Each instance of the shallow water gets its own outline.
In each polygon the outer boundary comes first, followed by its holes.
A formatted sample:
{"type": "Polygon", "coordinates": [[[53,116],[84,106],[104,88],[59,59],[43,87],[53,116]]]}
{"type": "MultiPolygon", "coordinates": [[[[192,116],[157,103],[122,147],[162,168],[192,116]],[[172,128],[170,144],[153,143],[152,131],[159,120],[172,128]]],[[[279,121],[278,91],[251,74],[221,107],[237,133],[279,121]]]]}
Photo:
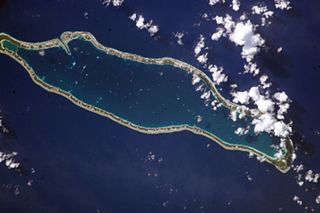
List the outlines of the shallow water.
{"type": "MultiPolygon", "coordinates": [[[[69,92],[74,96],[84,102],[102,109],[140,126],[148,128],[183,125],[196,126],[214,135],[231,144],[238,144],[255,148],[259,151],[271,156],[276,152],[271,146],[274,140],[266,134],[255,136],[251,130],[247,136],[239,136],[233,133],[237,127],[244,127],[248,125],[250,120],[242,120],[237,123],[228,118],[228,109],[221,107],[215,112],[210,106],[210,102],[206,105],[200,97],[202,93],[196,91],[195,86],[191,85],[192,75],[181,69],[168,65],[151,65],[128,60],[107,54],[94,46],[89,42],[81,39],[71,40],[68,46],[71,51],[70,55],[61,48],[57,47],[48,49],[40,54],[39,50],[33,50],[19,49],[18,53],[34,70],[39,78],[49,84],[69,92]],[[201,122],[197,121],[198,115],[202,118],[201,122]]],[[[206,84],[202,83],[207,92],[206,84]]]]}

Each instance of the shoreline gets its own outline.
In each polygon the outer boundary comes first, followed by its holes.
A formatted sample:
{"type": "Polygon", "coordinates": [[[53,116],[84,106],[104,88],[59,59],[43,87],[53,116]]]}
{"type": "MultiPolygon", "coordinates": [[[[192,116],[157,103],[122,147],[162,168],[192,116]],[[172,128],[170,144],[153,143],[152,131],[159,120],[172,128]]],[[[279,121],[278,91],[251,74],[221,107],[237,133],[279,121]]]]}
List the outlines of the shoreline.
{"type": "MultiPolygon", "coordinates": [[[[212,93],[223,106],[231,110],[235,110],[240,106],[231,102],[223,97],[218,91],[215,85],[205,73],[199,69],[191,65],[176,59],[167,57],[159,58],[148,58],[133,54],[124,52],[104,46],[97,41],[93,35],[87,32],[64,32],[59,39],[54,39],[43,42],[30,43],[17,40],[9,35],[0,32],[0,53],[7,55],[19,63],[26,70],[33,81],[35,83],[47,91],[61,95],[69,100],[76,105],[84,109],[108,118],[118,123],[136,131],[146,134],[158,134],[171,133],[183,131],[189,131],[195,134],[204,136],[217,143],[225,149],[230,150],[237,150],[252,153],[263,158],[269,163],[275,166],[280,171],[284,173],[290,170],[293,152],[293,145],[291,139],[287,138],[285,143],[286,147],[286,151],[285,156],[281,159],[277,159],[266,154],[251,147],[239,144],[231,144],[223,140],[215,135],[195,126],[185,125],[177,125],[154,128],[149,128],[137,125],[127,120],[115,115],[110,112],[86,103],[72,95],[72,94],[57,87],[50,85],[39,78],[31,66],[15,52],[7,49],[3,45],[3,41],[9,41],[17,47],[32,50],[42,50],[57,47],[63,48],[69,55],[70,53],[68,43],[73,40],[78,39],[83,39],[90,42],[98,49],[110,55],[116,56],[120,58],[146,64],[163,65],[169,65],[180,69],[197,76],[208,85],[212,93]]],[[[246,110],[243,112],[250,116],[252,114],[251,110],[246,110]]]]}

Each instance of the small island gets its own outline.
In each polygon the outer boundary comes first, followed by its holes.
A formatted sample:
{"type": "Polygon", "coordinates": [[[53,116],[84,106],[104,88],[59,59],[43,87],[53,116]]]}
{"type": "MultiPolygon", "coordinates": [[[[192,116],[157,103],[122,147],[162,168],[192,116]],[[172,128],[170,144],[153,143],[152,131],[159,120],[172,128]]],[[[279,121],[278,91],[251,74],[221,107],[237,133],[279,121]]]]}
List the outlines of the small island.
{"type": "Polygon", "coordinates": [[[170,57],[156,58],[143,57],[139,55],[124,52],[104,46],[97,41],[93,35],[87,32],[64,32],[60,37],[49,41],[32,43],[21,41],[5,33],[0,33],[0,53],[7,55],[22,65],[34,82],[45,90],[61,95],[80,107],[105,117],[134,130],[148,134],[172,133],[182,131],[189,131],[195,134],[205,136],[228,150],[238,150],[251,153],[273,165],[282,172],[286,172],[290,169],[294,152],[290,137],[283,139],[286,147],[282,147],[284,155],[280,158],[275,156],[276,151],[272,145],[280,142],[280,138],[275,138],[265,133],[256,136],[251,130],[247,135],[241,136],[234,134],[234,122],[229,119],[227,114],[232,110],[238,109],[248,117],[241,122],[248,123],[258,112],[243,108],[223,97],[207,74],[195,67],[182,61],[170,57]],[[200,97],[200,92],[206,91],[209,97],[222,106],[214,112],[208,103],[204,102],[200,97]],[[201,84],[196,90],[191,82],[194,77],[198,78],[201,84]]]}

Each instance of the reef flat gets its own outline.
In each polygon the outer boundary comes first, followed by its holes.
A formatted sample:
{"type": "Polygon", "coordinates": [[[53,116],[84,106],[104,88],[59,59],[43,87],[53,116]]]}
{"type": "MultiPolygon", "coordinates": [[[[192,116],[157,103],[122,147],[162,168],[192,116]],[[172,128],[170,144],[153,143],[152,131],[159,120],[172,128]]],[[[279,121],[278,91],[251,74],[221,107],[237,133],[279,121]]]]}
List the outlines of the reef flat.
{"type": "Polygon", "coordinates": [[[0,33],[0,52],[9,56],[22,65],[36,84],[49,91],[64,96],[75,104],[87,110],[109,118],[118,123],[140,132],[150,134],[171,133],[186,130],[209,138],[226,149],[250,152],[260,157],[277,167],[280,171],[285,172],[290,169],[292,159],[293,149],[291,140],[287,138],[285,142],[284,155],[280,158],[275,157],[277,150],[272,146],[279,144],[280,140],[265,133],[257,135],[251,130],[247,135],[236,135],[234,131],[237,125],[247,126],[255,112],[247,109],[243,109],[222,96],[206,73],[189,64],[170,57],[156,58],[150,58],[124,52],[104,46],[97,41],[94,36],[87,32],[65,32],[58,38],[43,42],[30,43],[18,40],[4,33],[0,33]],[[209,91],[212,99],[216,101],[223,106],[214,111],[200,98],[201,94],[191,83],[194,76],[200,79],[202,90],[209,91]],[[243,110],[248,118],[235,122],[228,118],[228,112],[237,109],[243,110]]]}

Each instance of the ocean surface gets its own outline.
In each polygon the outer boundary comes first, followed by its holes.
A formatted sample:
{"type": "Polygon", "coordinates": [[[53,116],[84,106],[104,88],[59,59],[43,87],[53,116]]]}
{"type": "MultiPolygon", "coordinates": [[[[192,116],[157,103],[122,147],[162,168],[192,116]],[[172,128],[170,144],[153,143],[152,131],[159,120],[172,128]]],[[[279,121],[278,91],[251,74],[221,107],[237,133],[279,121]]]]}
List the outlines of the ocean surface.
{"type": "MultiPolygon", "coordinates": [[[[246,212],[252,213],[289,212],[305,212],[303,208],[292,201],[293,195],[298,195],[319,211],[319,207],[314,202],[315,197],[319,192],[319,185],[315,185],[305,194],[305,187],[297,186],[293,170],[284,175],[267,163],[260,163],[254,159],[248,159],[247,153],[235,151],[227,151],[208,139],[188,132],[158,135],[147,135],[136,132],[103,117],[79,108],[66,99],[58,95],[49,93],[33,83],[25,70],[8,56],[0,55],[0,107],[5,124],[11,132],[0,136],[0,146],[2,150],[19,152],[18,158],[22,163],[22,171],[17,173],[0,164],[0,212],[11,213],[104,212],[126,213],[131,212],[246,212]],[[33,180],[32,186],[26,185],[29,179],[33,180]],[[18,187],[20,193],[15,193],[18,187]]],[[[170,56],[200,67],[193,56],[193,37],[197,37],[199,32],[210,27],[214,28],[204,21],[198,28],[188,24],[200,21],[199,14],[208,10],[213,13],[225,12],[209,8],[206,1],[165,1],[128,1],[120,8],[102,6],[100,1],[63,1],[59,0],[47,1],[34,0],[22,1],[1,1],[0,14],[0,30],[24,41],[42,41],[58,37],[64,31],[87,31],[92,33],[101,44],[124,51],[150,57],[170,56]],[[128,21],[128,15],[141,11],[147,17],[152,17],[161,28],[158,39],[151,38],[148,33],[138,30],[132,22],[128,21]],[[189,38],[181,48],[172,40],[172,32],[182,30],[188,32],[189,38]]],[[[290,115],[295,124],[294,142],[298,144],[303,137],[304,142],[299,145],[297,162],[303,162],[305,166],[319,172],[320,168],[319,136],[314,132],[320,129],[319,95],[320,49],[320,27],[319,2],[315,0],[306,2],[292,1],[294,9],[275,17],[272,25],[261,32],[271,48],[258,55],[258,59],[276,87],[287,92],[293,102],[292,110],[290,115]],[[274,53],[279,45],[284,47],[283,55],[276,57],[274,53]]],[[[224,64],[227,70],[237,69],[242,62],[236,47],[223,42],[211,50],[215,62],[224,64]]],[[[243,80],[236,72],[229,72],[230,81],[241,82],[243,87],[250,85],[250,81],[243,80]]]]}

